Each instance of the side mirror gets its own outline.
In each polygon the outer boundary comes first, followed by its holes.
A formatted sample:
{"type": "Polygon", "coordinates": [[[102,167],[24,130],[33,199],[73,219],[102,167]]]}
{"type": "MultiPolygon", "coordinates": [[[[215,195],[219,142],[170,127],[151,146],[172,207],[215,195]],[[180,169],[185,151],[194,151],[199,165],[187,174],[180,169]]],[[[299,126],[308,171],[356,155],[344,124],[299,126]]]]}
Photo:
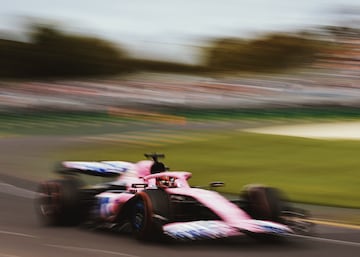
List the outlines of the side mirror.
{"type": "Polygon", "coordinates": [[[139,188],[143,188],[143,189],[147,187],[148,185],[149,184],[141,183],[135,183],[130,186],[133,188],[137,188],[135,189],[139,188]]]}
{"type": "Polygon", "coordinates": [[[225,183],[220,181],[216,181],[212,182],[209,184],[211,188],[221,187],[225,186],[225,183]]]}

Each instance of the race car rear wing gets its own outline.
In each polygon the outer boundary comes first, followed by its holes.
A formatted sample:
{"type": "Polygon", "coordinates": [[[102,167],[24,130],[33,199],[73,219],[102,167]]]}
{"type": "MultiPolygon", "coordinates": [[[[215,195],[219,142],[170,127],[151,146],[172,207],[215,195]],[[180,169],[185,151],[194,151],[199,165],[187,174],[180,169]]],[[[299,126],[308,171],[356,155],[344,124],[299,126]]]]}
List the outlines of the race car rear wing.
{"type": "Polygon", "coordinates": [[[116,177],[134,168],[134,164],[129,162],[117,161],[106,161],[94,162],[72,161],[63,161],[60,165],[55,171],[58,173],[70,175],[75,174],[85,174],[94,176],[109,177],[116,177]]]}

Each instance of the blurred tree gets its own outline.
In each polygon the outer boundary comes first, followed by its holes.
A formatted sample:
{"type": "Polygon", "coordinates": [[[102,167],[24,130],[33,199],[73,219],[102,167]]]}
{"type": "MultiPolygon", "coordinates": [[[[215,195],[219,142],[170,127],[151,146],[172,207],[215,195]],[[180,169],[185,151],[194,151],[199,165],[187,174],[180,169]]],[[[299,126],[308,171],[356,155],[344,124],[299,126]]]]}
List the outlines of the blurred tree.
{"type": "Polygon", "coordinates": [[[110,43],[100,39],[83,36],[65,34],[55,28],[43,25],[38,26],[34,26],[30,35],[30,43],[19,42],[6,40],[0,40],[0,75],[14,77],[29,77],[73,76],[102,75],[121,73],[127,70],[125,52],[119,48],[114,46],[110,43]]]}
{"type": "Polygon", "coordinates": [[[124,68],[121,64],[125,57],[125,53],[108,42],[96,38],[74,35],[66,35],[51,27],[37,26],[34,30],[31,37],[32,45],[32,49],[36,54],[39,75],[86,75],[109,74],[120,73],[124,68]]]}
{"type": "Polygon", "coordinates": [[[210,68],[221,70],[244,71],[275,71],[288,68],[291,68],[309,63],[313,61],[320,49],[320,43],[317,41],[308,39],[303,37],[284,34],[273,34],[263,38],[246,41],[241,39],[233,38],[228,38],[218,39],[213,42],[210,47],[206,48],[206,65],[210,68]]]}
{"type": "Polygon", "coordinates": [[[20,76],[24,76],[27,72],[28,68],[26,62],[26,57],[29,52],[28,44],[25,43],[2,39],[0,42],[0,76],[11,77],[16,75],[20,76]]]}

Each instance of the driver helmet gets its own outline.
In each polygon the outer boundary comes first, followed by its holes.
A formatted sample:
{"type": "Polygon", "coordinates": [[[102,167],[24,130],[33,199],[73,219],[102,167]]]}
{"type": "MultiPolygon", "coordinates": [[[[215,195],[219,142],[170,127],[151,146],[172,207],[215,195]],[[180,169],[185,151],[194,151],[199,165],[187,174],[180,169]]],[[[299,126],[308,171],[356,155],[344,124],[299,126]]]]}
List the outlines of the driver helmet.
{"type": "Polygon", "coordinates": [[[172,188],[177,187],[176,179],[175,177],[167,176],[161,176],[156,178],[156,186],[160,188],[172,188]]]}

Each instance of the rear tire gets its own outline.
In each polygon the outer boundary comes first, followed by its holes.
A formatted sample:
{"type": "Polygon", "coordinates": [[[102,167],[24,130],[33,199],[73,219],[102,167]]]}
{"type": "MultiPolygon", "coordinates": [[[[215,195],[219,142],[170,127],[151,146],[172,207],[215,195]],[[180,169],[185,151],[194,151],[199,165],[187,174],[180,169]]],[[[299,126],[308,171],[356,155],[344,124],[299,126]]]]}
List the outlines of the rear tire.
{"type": "Polygon", "coordinates": [[[134,235],[137,239],[145,241],[158,241],[164,239],[162,227],[164,225],[170,221],[170,217],[171,211],[170,202],[168,194],[162,189],[150,189],[139,192],[134,198],[129,217],[133,232],[134,235]]]}
{"type": "Polygon", "coordinates": [[[281,212],[283,208],[284,204],[281,194],[279,190],[274,188],[263,186],[249,186],[242,192],[241,196],[245,201],[245,205],[244,209],[252,218],[262,220],[266,220],[280,222],[281,220],[281,212]]]}
{"type": "Polygon", "coordinates": [[[65,226],[78,225],[83,217],[83,210],[81,207],[81,201],[79,189],[81,185],[80,181],[73,178],[67,178],[63,179],[46,181],[40,184],[37,191],[37,197],[35,201],[35,208],[40,220],[44,225],[51,226],[65,226]]]}

